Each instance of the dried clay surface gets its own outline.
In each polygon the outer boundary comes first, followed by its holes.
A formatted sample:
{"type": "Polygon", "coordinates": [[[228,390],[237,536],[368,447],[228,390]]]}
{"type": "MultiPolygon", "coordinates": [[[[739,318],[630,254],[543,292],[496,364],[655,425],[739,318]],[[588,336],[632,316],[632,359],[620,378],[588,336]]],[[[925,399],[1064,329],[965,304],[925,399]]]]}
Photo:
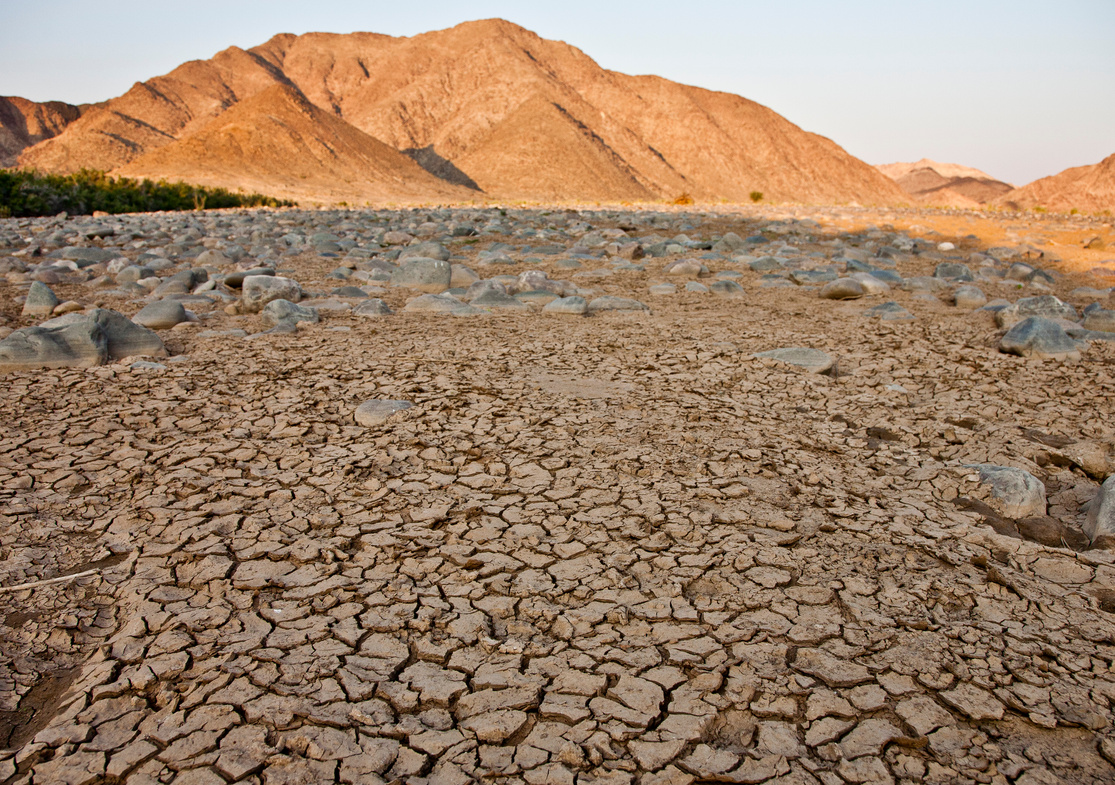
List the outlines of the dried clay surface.
{"type": "Polygon", "coordinates": [[[0,338],[60,316],[70,329],[95,308],[132,318],[153,302],[180,303],[146,312],[166,350],[141,357],[85,356],[59,367],[15,369],[0,377],[0,782],[41,784],[572,783],[1104,783],[1114,781],[1115,559],[1096,498],[1112,468],[1113,367],[1111,277],[1072,271],[1024,246],[900,229],[864,210],[696,211],[600,209],[567,210],[262,211],[0,221],[0,338]],[[1001,352],[1003,333],[1023,318],[1043,318],[1074,349],[1059,358],[1001,352]],[[821,288],[840,278],[859,282],[855,299],[826,299],[821,288]]]}

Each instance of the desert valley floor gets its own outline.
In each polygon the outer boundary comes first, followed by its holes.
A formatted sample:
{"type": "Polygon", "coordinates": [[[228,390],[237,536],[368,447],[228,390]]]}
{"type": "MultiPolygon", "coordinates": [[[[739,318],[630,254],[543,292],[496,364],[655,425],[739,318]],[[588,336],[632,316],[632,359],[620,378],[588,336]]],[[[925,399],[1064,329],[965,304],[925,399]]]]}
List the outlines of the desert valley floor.
{"type": "Polygon", "coordinates": [[[1115,334],[1098,329],[1115,284],[1111,219],[776,207],[712,210],[661,208],[241,211],[0,221],[0,336],[45,319],[23,314],[32,280],[57,294],[45,315],[101,307],[132,317],[154,300],[181,302],[189,320],[159,331],[167,355],[0,374],[0,782],[73,785],[266,783],[761,783],[1102,783],[1115,781],[1115,549],[1089,546],[1085,509],[1115,464],[1115,334]],[[1063,359],[1007,355],[994,303],[1053,295],[1069,307],[1056,313],[1074,343],[1063,359]],[[297,282],[298,307],[279,314],[245,313],[243,271],[261,268],[297,282]],[[1023,468],[1045,484],[1040,508],[1004,507],[980,474],[984,465],[1023,468]],[[391,284],[410,250],[451,263],[456,299],[391,284]],[[824,374],[756,354],[794,346],[821,350],[824,374]],[[412,407],[384,416],[354,416],[366,401],[407,401],[412,407]],[[837,278],[848,300],[820,296],[837,278]]]}

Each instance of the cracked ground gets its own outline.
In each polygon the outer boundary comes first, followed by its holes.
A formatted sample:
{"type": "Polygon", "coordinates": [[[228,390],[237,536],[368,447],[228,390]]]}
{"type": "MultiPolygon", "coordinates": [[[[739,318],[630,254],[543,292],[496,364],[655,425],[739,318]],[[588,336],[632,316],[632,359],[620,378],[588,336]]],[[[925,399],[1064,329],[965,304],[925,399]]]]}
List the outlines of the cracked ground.
{"type": "MultiPolygon", "coordinates": [[[[17,372],[0,379],[0,588],[61,577],[68,579],[0,594],[0,782],[25,783],[219,785],[223,783],[698,783],[1101,783],[1115,781],[1112,702],[1115,698],[1115,553],[1005,535],[964,503],[973,484],[964,464],[1026,465],[1047,484],[1050,521],[1077,532],[1099,483],[1057,452],[1065,443],[1112,440],[1114,343],[1092,341],[1078,363],[1030,360],[998,353],[994,317],[898,289],[888,295],[914,313],[913,322],[885,323],[859,315],[874,301],[825,302],[809,287],[763,289],[744,264],[742,297],[648,295],[666,259],[645,259],[645,270],[625,269],[578,284],[648,303],[651,312],[570,317],[535,313],[456,318],[400,310],[413,293],[391,288],[380,294],[397,312],[375,320],[324,310],[322,323],[247,339],[220,330],[260,331],[258,318],[211,310],[199,324],[162,332],[173,362],[17,372]],[[752,354],[783,346],[814,346],[839,359],[836,375],[809,375],[752,354]],[[413,407],[372,428],[355,424],[354,409],[368,399],[409,400],[413,407]]],[[[283,261],[304,287],[325,290],[335,260],[308,254],[283,261]]],[[[758,232],[770,221],[716,215],[689,229],[690,236],[758,232]]],[[[781,239],[831,255],[820,226],[787,221],[781,239]]],[[[898,259],[903,275],[930,275],[937,260],[934,252],[898,259]]],[[[1085,276],[1069,274],[1050,288],[1081,307],[1085,276]]],[[[0,282],[7,324],[20,327],[15,284],[0,282]]],[[[537,230],[559,219],[526,210],[512,218],[537,230]]],[[[594,227],[616,227],[634,219],[607,212],[587,217],[594,227]]],[[[330,226],[330,213],[307,213],[298,226],[330,226]]],[[[865,232],[831,235],[849,247],[872,241],[865,232]]],[[[53,287],[73,300],[92,295],[64,280],[53,287]]],[[[475,246],[449,244],[467,265],[476,263],[475,246]]],[[[276,237],[292,226],[251,216],[276,237]]],[[[569,278],[547,258],[530,266],[569,278]]],[[[516,242],[513,223],[491,238],[516,242]]]]}

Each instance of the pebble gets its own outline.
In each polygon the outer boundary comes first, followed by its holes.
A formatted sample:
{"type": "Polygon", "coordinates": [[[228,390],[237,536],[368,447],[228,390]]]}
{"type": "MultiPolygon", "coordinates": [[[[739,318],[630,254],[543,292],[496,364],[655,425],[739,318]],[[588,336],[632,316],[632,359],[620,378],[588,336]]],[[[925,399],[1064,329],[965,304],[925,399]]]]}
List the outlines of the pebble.
{"type": "Polygon", "coordinates": [[[386,422],[399,412],[414,407],[411,402],[400,400],[370,400],[361,404],[355,411],[355,419],[358,424],[367,427],[377,426],[386,422]]]}

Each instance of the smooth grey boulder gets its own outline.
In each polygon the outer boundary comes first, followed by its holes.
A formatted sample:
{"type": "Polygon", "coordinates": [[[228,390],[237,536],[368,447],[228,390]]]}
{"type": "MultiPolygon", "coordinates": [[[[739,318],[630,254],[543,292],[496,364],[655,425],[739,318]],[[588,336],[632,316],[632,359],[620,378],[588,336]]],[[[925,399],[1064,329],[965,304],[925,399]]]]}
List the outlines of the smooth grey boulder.
{"type": "Polygon", "coordinates": [[[1043,317],[1047,319],[1062,319],[1075,322],[1078,318],[1076,310],[1053,295],[1041,295],[1032,297],[1023,298],[1012,304],[996,312],[996,322],[1000,328],[1008,328],[1030,317],[1043,317]]]}
{"type": "Polygon", "coordinates": [[[155,356],[159,357],[166,356],[166,350],[160,337],[152,330],[137,324],[118,312],[107,309],[96,309],[84,316],[100,328],[107,338],[108,358],[112,360],[139,355],[155,356]]]}
{"type": "Polygon", "coordinates": [[[148,279],[156,277],[155,272],[146,266],[129,265],[124,267],[115,275],[115,279],[118,284],[135,283],[143,279],[148,279]]]}
{"type": "Polygon", "coordinates": [[[1083,327],[1088,331],[1111,332],[1115,333],[1115,310],[1110,310],[1099,308],[1086,313],[1083,323],[1083,327]]]}
{"type": "Polygon", "coordinates": [[[1042,317],[1029,317],[1013,325],[1000,341],[1000,351],[1025,357],[1032,357],[1040,359],[1079,359],[1080,355],[1077,345],[1058,323],[1042,317]]]}
{"type": "Polygon", "coordinates": [[[404,312],[413,313],[418,312],[437,313],[455,316],[472,316],[484,313],[483,311],[446,294],[424,294],[407,302],[403,309],[404,312]]]}
{"type": "Polygon", "coordinates": [[[536,270],[529,270],[519,274],[512,293],[518,293],[528,291],[548,291],[560,297],[565,295],[569,284],[562,281],[551,280],[544,271],[536,270]]]}
{"type": "Polygon", "coordinates": [[[185,309],[181,302],[174,300],[160,300],[147,305],[132,317],[132,321],[137,324],[152,329],[167,329],[189,320],[185,309]]]}
{"type": "Polygon", "coordinates": [[[820,270],[795,270],[788,275],[794,283],[800,285],[806,285],[833,282],[837,280],[838,276],[835,272],[820,270]]]}
{"type": "Polygon", "coordinates": [[[849,278],[859,283],[867,295],[874,295],[883,294],[889,292],[891,287],[888,283],[867,272],[855,272],[850,275],[849,278]]]}
{"type": "Polygon", "coordinates": [[[397,400],[370,400],[361,404],[355,411],[354,418],[357,423],[366,427],[370,427],[382,424],[399,412],[412,408],[413,404],[407,401],[397,400]]]}
{"type": "Polygon", "coordinates": [[[821,374],[828,372],[835,364],[835,359],[823,351],[810,348],[798,347],[785,347],[754,354],[753,357],[773,360],[790,365],[808,373],[821,374]]]}
{"type": "Polygon", "coordinates": [[[1087,515],[1084,527],[1084,532],[1093,543],[1102,536],[1115,537],[1115,474],[1106,479],[1095,496],[1088,505],[1087,515]]]}
{"type": "Polygon", "coordinates": [[[731,280],[718,280],[709,284],[708,290],[713,293],[721,296],[732,297],[738,297],[745,294],[744,288],[739,284],[731,280]]]}
{"type": "Polygon", "coordinates": [[[249,313],[259,312],[269,302],[281,299],[294,303],[300,301],[304,295],[299,282],[280,276],[260,275],[262,276],[248,276],[243,281],[241,293],[241,307],[244,312],[249,313]]]}
{"type": "Polygon", "coordinates": [[[954,293],[954,305],[960,308],[975,309],[980,308],[987,304],[987,298],[983,291],[975,286],[969,285],[958,287],[954,293]]]}
{"type": "Polygon", "coordinates": [[[241,288],[246,278],[254,276],[275,276],[275,270],[268,267],[259,267],[251,269],[233,272],[224,277],[223,283],[230,288],[238,289],[241,288]]]}
{"type": "Polygon", "coordinates": [[[22,316],[39,317],[49,316],[61,301],[46,284],[35,280],[31,285],[21,312],[22,316]]]}
{"type": "Polygon", "coordinates": [[[867,293],[865,288],[860,282],[850,278],[844,278],[827,283],[820,291],[820,297],[826,299],[838,300],[857,299],[862,297],[867,293]]]}
{"type": "Polygon", "coordinates": [[[353,314],[359,316],[367,318],[371,318],[389,315],[393,313],[389,306],[382,299],[374,298],[370,298],[356,306],[353,310],[353,314]]]}
{"type": "Polygon", "coordinates": [[[576,296],[570,296],[553,300],[542,308],[542,312],[549,314],[572,315],[584,315],[587,311],[587,302],[584,297],[576,296]]]}
{"type": "Polygon", "coordinates": [[[909,321],[915,318],[906,308],[893,301],[889,301],[872,307],[863,312],[864,318],[872,318],[884,321],[909,321]]]}
{"type": "Polygon", "coordinates": [[[694,293],[707,294],[709,293],[709,288],[703,284],[695,281],[688,281],[685,286],[685,291],[694,293]]]}
{"type": "Polygon", "coordinates": [[[508,294],[493,290],[488,290],[470,300],[470,305],[475,308],[492,311],[497,310],[530,311],[529,305],[508,294]]]}
{"type": "Polygon", "coordinates": [[[508,294],[507,288],[503,282],[490,279],[483,279],[475,282],[469,286],[463,296],[464,301],[470,301],[489,292],[495,292],[503,294],[508,294]]]}
{"type": "Polygon", "coordinates": [[[414,258],[421,258],[448,261],[451,255],[450,250],[440,243],[431,241],[427,241],[406,247],[400,252],[399,260],[404,261],[414,258]]]}
{"type": "Polygon", "coordinates": [[[395,271],[391,273],[390,282],[392,286],[404,287],[432,294],[439,294],[449,289],[452,278],[452,272],[450,263],[444,260],[425,258],[411,258],[402,263],[395,271]]]}
{"type": "Polygon", "coordinates": [[[947,280],[965,282],[970,282],[974,280],[972,273],[969,267],[963,263],[951,262],[944,262],[937,265],[934,271],[934,277],[947,280]]]}
{"type": "Polygon", "coordinates": [[[990,506],[1005,517],[1016,519],[1046,515],[1047,510],[1046,489],[1043,483],[1027,471],[1021,469],[988,464],[971,464],[964,467],[978,470],[980,485],[988,492],[985,500],[990,506]]]}
{"type": "Polygon", "coordinates": [[[316,323],[320,321],[320,316],[317,308],[299,305],[283,299],[269,301],[261,310],[261,320],[266,327],[273,327],[283,323],[295,324],[301,322],[316,323]]]}
{"type": "Polygon", "coordinates": [[[452,264],[451,269],[450,288],[467,288],[480,279],[479,275],[469,267],[458,264],[452,264]]]}
{"type": "Polygon", "coordinates": [[[112,250],[93,247],[66,247],[60,254],[60,258],[76,262],[80,268],[99,263],[107,263],[121,254],[112,250]]]}
{"type": "Polygon", "coordinates": [[[648,306],[638,300],[614,296],[602,296],[594,299],[587,304],[587,313],[616,312],[650,311],[648,306]]]}
{"type": "Polygon", "coordinates": [[[647,291],[652,295],[672,295],[677,294],[677,286],[672,283],[661,283],[659,284],[651,285],[647,291]]]}

